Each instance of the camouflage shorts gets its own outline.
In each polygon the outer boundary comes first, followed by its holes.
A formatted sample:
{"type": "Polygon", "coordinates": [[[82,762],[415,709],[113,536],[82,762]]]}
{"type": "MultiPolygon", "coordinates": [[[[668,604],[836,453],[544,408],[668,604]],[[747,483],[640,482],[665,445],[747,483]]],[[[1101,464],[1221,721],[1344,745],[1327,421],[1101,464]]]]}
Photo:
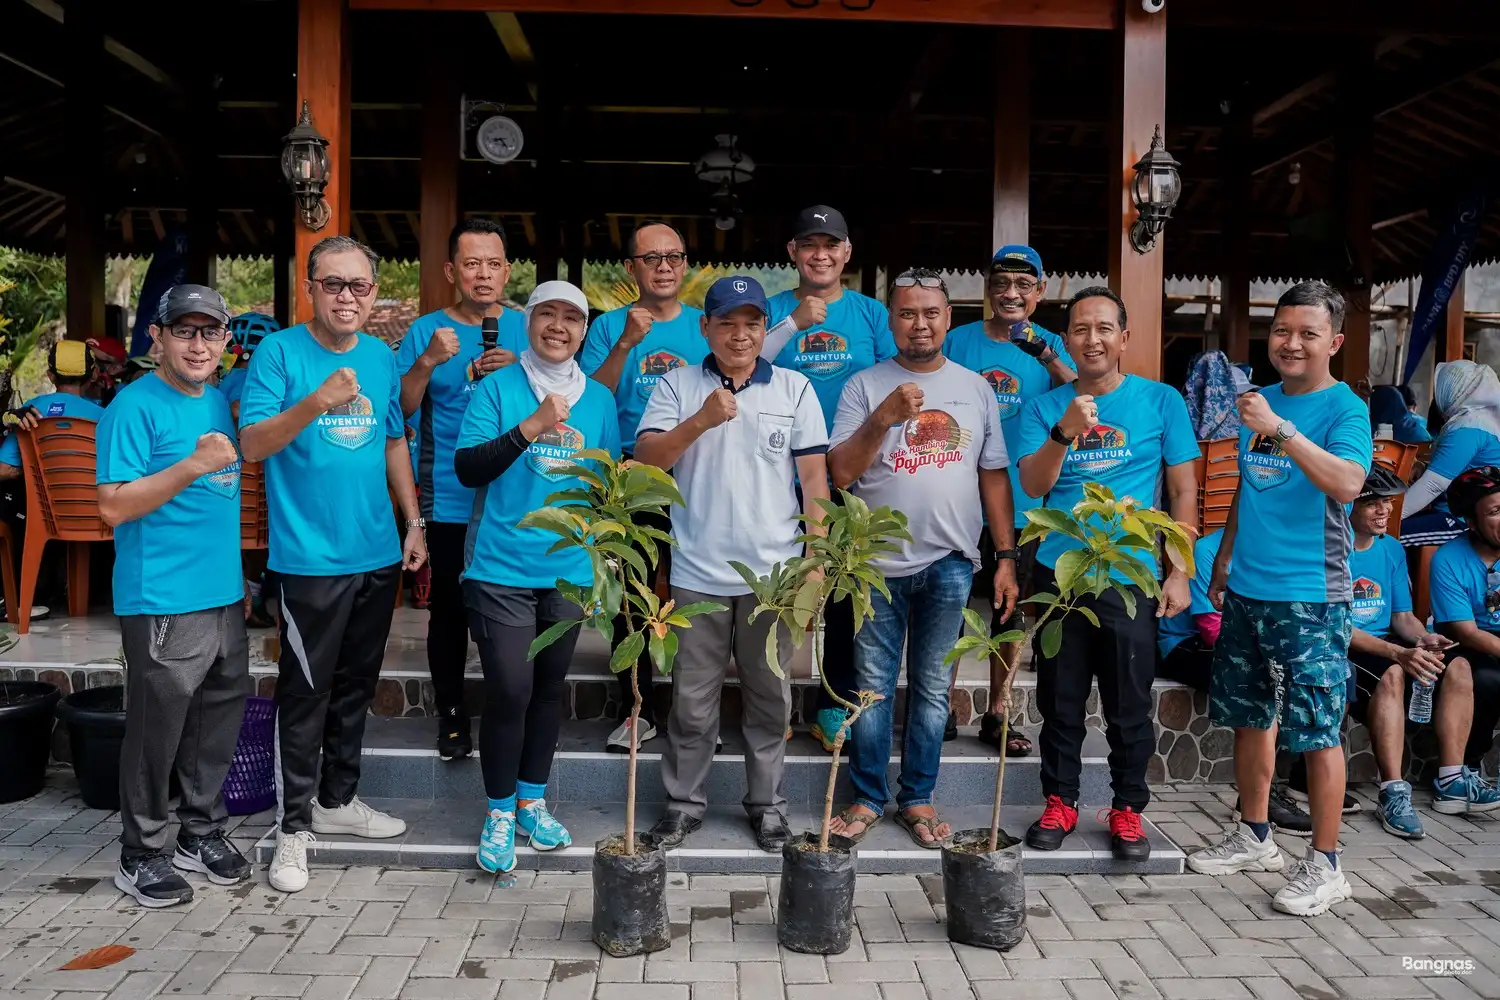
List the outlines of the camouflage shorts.
{"type": "Polygon", "coordinates": [[[1282,749],[1296,753],[1339,746],[1346,705],[1347,656],[1352,630],[1352,614],[1348,603],[1281,602],[1252,600],[1229,592],[1225,596],[1220,635],[1215,648],[1209,709],[1213,722],[1226,727],[1265,729],[1279,723],[1278,743],[1282,749]]]}

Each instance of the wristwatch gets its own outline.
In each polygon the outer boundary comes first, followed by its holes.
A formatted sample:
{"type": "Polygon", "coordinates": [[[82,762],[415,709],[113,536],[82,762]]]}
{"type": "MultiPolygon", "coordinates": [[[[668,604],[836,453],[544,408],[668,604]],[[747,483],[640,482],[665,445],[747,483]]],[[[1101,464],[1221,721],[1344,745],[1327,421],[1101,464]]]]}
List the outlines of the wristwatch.
{"type": "Polygon", "coordinates": [[[1014,561],[1019,559],[1020,553],[1020,548],[1012,548],[1004,550],[996,550],[995,555],[997,559],[1014,561]]]}
{"type": "Polygon", "coordinates": [[[1062,431],[1059,424],[1054,424],[1049,431],[1049,435],[1052,440],[1066,447],[1072,445],[1072,439],[1068,438],[1062,431]]]}
{"type": "Polygon", "coordinates": [[[1059,357],[1058,353],[1050,345],[1035,359],[1044,366],[1049,365],[1059,357]]]}
{"type": "Polygon", "coordinates": [[[425,529],[427,526],[426,518],[418,517],[419,518],[406,520],[406,526],[408,529],[415,528],[425,529]]]}
{"type": "Polygon", "coordinates": [[[1283,419],[1278,423],[1274,437],[1278,444],[1283,443],[1296,436],[1298,432],[1296,427],[1291,421],[1283,419]]]}

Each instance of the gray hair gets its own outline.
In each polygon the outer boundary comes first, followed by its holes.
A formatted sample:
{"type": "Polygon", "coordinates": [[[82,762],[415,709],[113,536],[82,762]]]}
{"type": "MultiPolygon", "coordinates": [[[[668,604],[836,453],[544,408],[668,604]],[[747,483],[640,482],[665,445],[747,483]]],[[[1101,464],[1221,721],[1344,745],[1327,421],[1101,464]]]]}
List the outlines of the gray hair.
{"type": "Polygon", "coordinates": [[[1342,331],[1346,313],[1346,300],[1338,291],[1326,283],[1318,280],[1298,282],[1280,296],[1275,306],[1278,312],[1281,308],[1304,306],[1321,307],[1328,313],[1333,332],[1338,333],[1342,331]]]}
{"type": "Polygon", "coordinates": [[[323,239],[316,243],[309,252],[307,263],[307,280],[315,280],[317,263],[324,255],[354,251],[361,252],[369,262],[373,281],[378,278],[379,255],[371,248],[351,237],[343,235],[335,235],[323,239]]]}

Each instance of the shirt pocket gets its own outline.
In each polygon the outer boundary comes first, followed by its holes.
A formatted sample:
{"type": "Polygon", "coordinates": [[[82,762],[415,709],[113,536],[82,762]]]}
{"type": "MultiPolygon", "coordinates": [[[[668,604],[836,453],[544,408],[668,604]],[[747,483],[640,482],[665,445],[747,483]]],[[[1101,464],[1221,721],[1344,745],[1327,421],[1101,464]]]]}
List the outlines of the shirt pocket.
{"type": "Polygon", "coordinates": [[[790,451],[790,441],[794,420],[794,415],[763,413],[757,415],[756,448],[757,454],[768,463],[777,464],[784,461],[790,451]]]}

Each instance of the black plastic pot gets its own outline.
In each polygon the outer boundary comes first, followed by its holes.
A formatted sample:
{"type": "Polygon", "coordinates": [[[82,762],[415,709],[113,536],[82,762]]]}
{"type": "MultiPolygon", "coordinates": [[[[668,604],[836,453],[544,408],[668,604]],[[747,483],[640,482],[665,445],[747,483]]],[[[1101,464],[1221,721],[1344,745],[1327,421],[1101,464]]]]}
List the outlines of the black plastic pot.
{"type": "Polygon", "coordinates": [[[84,690],[65,697],[58,707],[57,714],[68,726],[72,762],[83,800],[89,808],[116,811],[119,807],[120,764],[121,746],[125,732],[125,688],[121,686],[104,686],[84,690]]]}
{"type": "Polygon", "coordinates": [[[999,851],[987,852],[989,830],[970,830],[956,833],[942,850],[942,866],[949,941],[1004,951],[1018,943],[1024,935],[1026,914],[1021,842],[1001,834],[999,851]]]}
{"type": "Polygon", "coordinates": [[[0,803],[9,803],[31,797],[42,789],[50,753],[50,741],[54,718],[54,710],[60,698],[60,690],[50,683],[27,681],[0,681],[0,760],[7,762],[0,770],[0,803]]]}
{"type": "Polygon", "coordinates": [[[650,834],[636,834],[636,854],[629,856],[619,853],[622,835],[597,842],[592,866],[594,906],[592,927],[594,943],[614,958],[667,950],[671,944],[671,929],[667,906],[667,854],[650,834]]]}
{"type": "Polygon", "coordinates": [[[846,837],[830,836],[828,853],[817,851],[818,837],[813,833],[804,833],[793,838],[783,847],[783,865],[777,915],[777,934],[780,945],[794,951],[815,954],[841,954],[850,947],[854,919],[853,909],[856,875],[854,843],[846,837]]]}

